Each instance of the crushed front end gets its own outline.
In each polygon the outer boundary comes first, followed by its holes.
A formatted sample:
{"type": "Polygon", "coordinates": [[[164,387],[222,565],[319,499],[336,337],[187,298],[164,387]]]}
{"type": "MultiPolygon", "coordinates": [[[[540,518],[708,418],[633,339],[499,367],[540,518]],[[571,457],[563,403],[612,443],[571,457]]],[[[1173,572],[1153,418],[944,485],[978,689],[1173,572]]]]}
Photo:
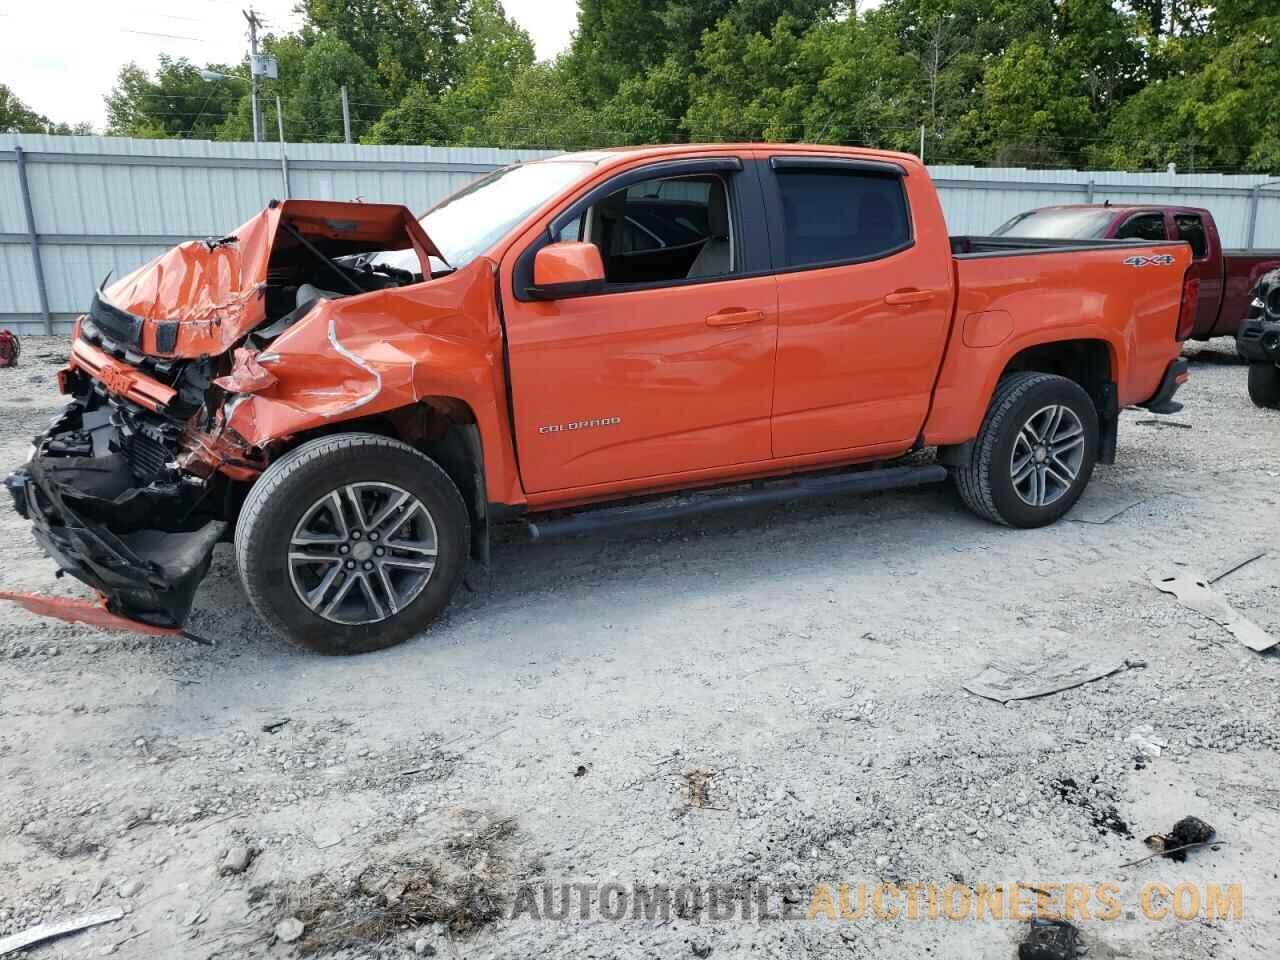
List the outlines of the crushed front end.
{"type": "Polygon", "coordinates": [[[1237,351],[1242,358],[1252,364],[1268,364],[1280,367],[1280,269],[1263,275],[1255,289],[1248,314],[1242,321],[1237,336],[1237,351]]]}
{"type": "Polygon", "coordinates": [[[424,279],[422,273],[369,263],[378,251],[407,250],[421,264],[438,254],[408,210],[394,205],[290,201],[272,204],[229,236],[184,243],[95,294],[90,311],[77,322],[68,365],[59,374],[59,386],[69,403],[35,443],[29,460],[4,480],[18,512],[32,523],[34,537],[60,568],[101,593],[100,603],[5,592],[0,595],[42,615],[149,633],[179,631],[218,542],[229,536],[249,486],[294,437],[364,411],[414,400],[413,387],[380,395],[379,385],[393,381],[394,363],[383,373],[341,344],[335,310],[345,303],[356,304],[354,330],[383,323],[366,341],[372,348],[403,328],[386,316],[395,305],[385,301],[370,315],[362,313],[360,293],[390,293],[424,279]],[[271,373],[257,362],[271,351],[271,373]],[[249,400],[273,405],[262,412],[249,400]]]}
{"type": "Polygon", "coordinates": [[[226,534],[231,480],[211,470],[204,478],[178,466],[207,399],[213,360],[156,360],[133,353],[135,345],[108,336],[96,323],[110,308],[97,298],[92,313],[81,321],[70,365],[60,373],[59,383],[70,402],[38,439],[28,462],[4,480],[19,513],[32,522],[35,539],[63,570],[102,593],[109,613],[153,627],[178,628],[187,617],[196,588],[207,571],[214,545],[226,534]]]}

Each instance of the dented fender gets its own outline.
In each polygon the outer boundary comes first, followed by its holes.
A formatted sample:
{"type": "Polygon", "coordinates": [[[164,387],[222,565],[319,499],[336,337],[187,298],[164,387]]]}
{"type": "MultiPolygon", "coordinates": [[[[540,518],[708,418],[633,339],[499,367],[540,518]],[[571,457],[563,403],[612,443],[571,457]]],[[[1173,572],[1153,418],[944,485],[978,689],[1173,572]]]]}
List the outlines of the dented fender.
{"type": "Polygon", "coordinates": [[[508,503],[521,502],[506,408],[506,374],[503,362],[501,324],[495,300],[495,263],[481,256],[457,272],[431,282],[320,302],[262,352],[237,351],[232,371],[217,384],[233,393],[225,405],[226,428],[253,447],[341,422],[391,412],[435,397],[461,400],[474,413],[483,448],[488,499],[508,503]]]}

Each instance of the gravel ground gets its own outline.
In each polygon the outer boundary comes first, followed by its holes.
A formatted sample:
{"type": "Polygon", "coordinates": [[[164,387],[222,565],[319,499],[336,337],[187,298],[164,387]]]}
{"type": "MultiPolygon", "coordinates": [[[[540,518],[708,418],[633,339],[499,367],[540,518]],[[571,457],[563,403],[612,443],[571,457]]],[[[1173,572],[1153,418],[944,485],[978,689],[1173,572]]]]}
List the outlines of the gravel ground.
{"type": "MultiPolygon", "coordinates": [[[[651,921],[603,919],[587,887],[561,921],[512,910],[517,883],[763,885],[800,887],[790,898],[804,914],[816,884],[1115,884],[1119,916],[1078,921],[1091,957],[1272,959],[1280,941],[1278,655],[1250,652],[1229,633],[1149,586],[1148,574],[1184,563],[1209,575],[1260,548],[1272,551],[1216,585],[1237,609],[1280,637],[1280,415],[1252,408],[1229,340],[1195,347],[1180,429],[1125,411],[1117,466],[1099,468],[1085,501],[1059,526],[1025,533],[993,527],[966,513],[949,487],[838,499],[548,545],[499,544],[491,588],[461,595],[435,629],[396,650],[353,659],[325,659],[285,646],[251,614],[224,546],[199,594],[190,628],[216,645],[106,633],[40,620],[6,604],[0,611],[0,937],[48,920],[122,906],[124,918],[32,950],[33,956],[154,958],[275,956],[564,958],[781,956],[1013,958],[1027,925],[1016,920],[878,919],[725,919],[694,911],[651,921]],[[1001,706],[960,689],[991,660],[1127,658],[1131,665],[1106,679],[1048,697],[1001,706]],[[1242,919],[1147,919],[1139,892],[1151,882],[1243,885],[1242,919]],[[1225,845],[1126,867],[1149,852],[1141,840],[1188,813],[1213,823],[1225,845]],[[1080,522],[1126,496],[1140,502],[1106,523],[1080,522]],[[251,863],[226,877],[218,870],[228,853],[251,863]],[[377,905],[381,921],[354,924],[377,905]]],[[[28,337],[21,367],[0,371],[0,463],[16,464],[58,404],[52,381],[66,344],[28,337]]],[[[2,509],[3,587],[85,595],[69,577],[58,581],[15,513],[2,509]]]]}

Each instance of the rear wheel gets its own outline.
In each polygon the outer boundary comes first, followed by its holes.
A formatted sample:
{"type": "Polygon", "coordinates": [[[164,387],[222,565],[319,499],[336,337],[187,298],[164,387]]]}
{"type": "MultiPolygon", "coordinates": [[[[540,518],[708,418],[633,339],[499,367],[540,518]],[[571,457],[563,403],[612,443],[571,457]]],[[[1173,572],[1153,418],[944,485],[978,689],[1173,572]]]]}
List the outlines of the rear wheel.
{"type": "Polygon", "coordinates": [[[363,653],[397,644],[425,628],[447,605],[464,571],[468,555],[469,521],[465,505],[450,477],[431,459],[400,441],[365,434],[344,434],[307,442],[271,466],[251,489],[237,524],[235,546],[242,581],[253,606],[266,621],[289,640],[325,654],[363,653]]]}
{"type": "Polygon", "coordinates": [[[1262,408],[1280,409],[1280,367],[1270,364],[1250,364],[1248,375],[1248,390],[1250,398],[1255,405],[1262,408]]]}
{"type": "Polygon", "coordinates": [[[968,507],[982,517],[1005,525],[1027,528],[1052,524],[1072,507],[1088,483],[1097,460],[1100,430],[1096,410],[1088,394],[1075,382],[1056,375],[1021,371],[1001,379],[973,446],[969,462],[958,467],[954,475],[959,492],[968,507]]]}

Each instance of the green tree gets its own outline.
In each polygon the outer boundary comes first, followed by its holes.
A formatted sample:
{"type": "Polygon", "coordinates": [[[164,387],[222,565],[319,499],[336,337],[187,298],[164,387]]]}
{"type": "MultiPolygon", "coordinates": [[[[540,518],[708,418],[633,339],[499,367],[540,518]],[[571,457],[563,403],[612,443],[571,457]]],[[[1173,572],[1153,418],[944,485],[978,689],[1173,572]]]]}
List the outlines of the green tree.
{"type": "Polygon", "coordinates": [[[1258,105],[1280,103],[1280,49],[1275,40],[1280,34],[1280,15],[1258,17],[1236,26],[1197,71],[1153,81],[1121,105],[1108,126],[1105,139],[1090,155],[1095,164],[1116,167],[1149,167],[1174,162],[1184,169],[1250,169],[1265,173],[1280,170],[1280,133],[1270,112],[1258,105]]]}
{"type": "Polygon", "coordinates": [[[724,18],[704,36],[690,84],[690,105],[684,121],[692,140],[792,140],[805,138],[803,114],[818,78],[810,64],[799,61],[800,40],[796,22],[785,16],[778,20],[770,34],[749,34],[732,19],[724,18]]]}
{"type": "Polygon", "coordinates": [[[917,150],[916,125],[921,115],[915,88],[919,77],[918,61],[898,45],[893,17],[882,11],[873,11],[863,18],[853,18],[822,24],[810,30],[801,40],[801,59],[813,65],[811,69],[818,77],[813,97],[804,112],[805,139],[917,150]]]}
{"type": "Polygon", "coordinates": [[[1062,0],[1058,9],[1054,33],[1057,40],[1057,55],[1065,70],[1080,79],[1088,93],[1094,111],[1104,116],[1141,88],[1145,80],[1146,67],[1144,46],[1139,42],[1135,17],[1118,9],[1110,0],[1062,0]]]}
{"type": "Polygon", "coordinates": [[[354,139],[359,139],[384,111],[387,101],[375,72],[342,40],[333,36],[323,36],[307,49],[301,63],[295,87],[288,95],[285,104],[286,132],[297,131],[289,138],[322,142],[340,142],[344,139],[341,93],[342,85],[347,86],[354,139]]]}
{"type": "Polygon", "coordinates": [[[637,77],[664,59],[666,26],[661,18],[669,0],[578,0],[578,26],[567,58],[568,70],[576,76],[580,85],[593,102],[602,103],[614,95],[626,79],[637,77]]]}
{"type": "Polygon", "coordinates": [[[50,120],[42,115],[35,112],[19,99],[7,85],[0,84],[0,133],[49,133],[50,120]]]}
{"type": "Polygon", "coordinates": [[[838,12],[845,12],[845,5],[834,0],[579,0],[579,24],[569,56],[572,68],[593,103],[603,103],[617,94],[625,81],[644,74],[671,58],[686,72],[693,71],[705,34],[727,18],[743,36],[769,35],[780,18],[787,17],[797,32],[838,12]]]}
{"type": "Polygon", "coordinates": [[[364,140],[373,143],[483,143],[484,122],[511,97],[518,78],[533,66],[535,58],[533,45],[527,33],[507,17],[501,4],[495,0],[475,0],[468,10],[467,23],[468,34],[458,51],[459,79],[453,87],[443,92],[424,82],[416,83],[396,106],[384,114],[370,129],[364,140]]]}
{"type": "Polygon", "coordinates": [[[1096,130],[1096,119],[1084,83],[1060,62],[1060,58],[1037,39],[1026,38],[1016,41],[984,74],[981,101],[965,119],[992,162],[1008,165],[1041,166],[1071,164],[1096,130]]]}
{"type": "Polygon", "coordinates": [[[415,83],[424,83],[443,93],[456,78],[458,49],[466,35],[469,3],[465,0],[301,0],[299,7],[309,25],[319,34],[339,38],[377,73],[381,84],[394,101],[402,98],[415,83]]]}
{"type": "Polygon", "coordinates": [[[451,117],[435,89],[426,83],[418,83],[393,107],[382,114],[363,137],[362,142],[373,144],[409,144],[436,145],[457,142],[459,135],[455,117],[451,117]]]}
{"type": "Polygon", "coordinates": [[[515,76],[510,93],[485,119],[476,134],[478,142],[511,148],[578,150],[621,142],[602,128],[573,75],[563,63],[537,63],[515,76]]]}
{"type": "Polygon", "coordinates": [[[598,112],[601,127],[618,143],[652,143],[675,142],[684,139],[683,117],[689,106],[689,75],[673,56],[643,72],[622,81],[617,93],[598,112]]]}
{"type": "Polygon", "coordinates": [[[963,121],[980,100],[985,72],[1019,37],[1048,35],[1052,26],[1053,0],[889,0],[877,13],[889,19],[901,53],[914,61],[914,70],[899,78],[904,102],[915,106],[900,113],[905,129],[885,132],[900,145],[917,150],[919,125],[926,127],[929,156],[955,160],[973,157],[974,133],[963,121]]]}
{"type": "MultiPolygon", "coordinates": [[[[155,138],[212,138],[244,94],[245,80],[229,79],[205,80],[197,67],[184,58],[174,59],[162,54],[154,77],[133,62],[121,69],[114,88],[106,98],[107,112],[107,131],[109,135],[155,138]]],[[[214,65],[209,68],[220,73],[230,74],[232,69],[224,65],[214,65]]]]}

